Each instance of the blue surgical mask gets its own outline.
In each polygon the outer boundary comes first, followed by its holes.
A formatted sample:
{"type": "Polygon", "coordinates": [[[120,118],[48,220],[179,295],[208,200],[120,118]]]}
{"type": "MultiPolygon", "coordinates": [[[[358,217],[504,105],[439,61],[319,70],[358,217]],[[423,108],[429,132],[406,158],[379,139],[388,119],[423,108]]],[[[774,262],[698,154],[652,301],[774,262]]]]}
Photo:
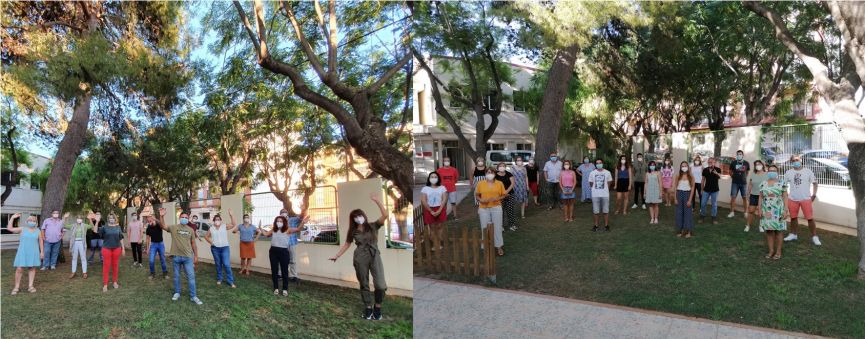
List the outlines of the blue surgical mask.
{"type": "Polygon", "coordinates": [[[603,165],[601,162],[601,164],[597,164],[594,166],[598,169],[603,169],[603,165]]]}
{"type": "Polygon", "coordinates": [[[656,167],[655,165],[651,165],[650,164],[649,169],[654,171],[656,167]]]}
{"type": "Polygon", "coordinates": [[[778,175],[778,173],[776,172],[768,172],[767,175],[768,179],[777,179],[778,175]]]}
{"type": "Polygon", "coordinates": [[[555,161],[557,160],[557,156],[552,156],[550,157],[551,161],[555,161]]]}
{"type": "Polygon", "coordinates": [[[37,223],[32,221],[28,221],[27,224],[27,226],[31,228],[36,227],[37,223]]]}
{"type": "Polygon", "coordinates": [[[798,168],[802,166],[802,165],[801,161],[796,161],[792,163],[795,168],[798,168]]]}
{"type": "Polygon", "coordinates": [[[584,159],[583,162],[587,164],[589,163],[589,159],[587,158],[588,159],[584,159]]]}
{"type": "Polygon", "coordinates": [[[738,160],[742,160],[743,156],[741,155],[737,155],[736,158],[738,160]]]}
{"type": "Polygon", "coordinates": [[[189,220],[186,218],[180,218],[180,224],[184,225],[188,224],[189,220]]]}

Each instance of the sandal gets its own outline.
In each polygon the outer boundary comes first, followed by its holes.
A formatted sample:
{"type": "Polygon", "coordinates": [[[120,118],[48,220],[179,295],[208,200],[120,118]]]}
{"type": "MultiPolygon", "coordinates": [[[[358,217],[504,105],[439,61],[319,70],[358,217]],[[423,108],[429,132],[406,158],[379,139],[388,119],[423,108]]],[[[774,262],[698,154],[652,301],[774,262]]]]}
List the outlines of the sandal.
{"type": "Polygon", "coordinates": [[[33,287],[31,287],[33,286],[29,287],[28,292],[31,293],[35,293],[37,290],[33,287]]]}
{"type": "Polygon", "coordinates": [[[777,254],[776,254],[771,258],[774,260],[779,260],[781,259],[781,255],[777,254]]]}
{"type": "Polygon", "coordinates": [[[15,295],[18,294],[19,290],[17,287],[15,290],[14,288],[11,292],[11,295],[15,295]]]}
{"type": "Polygon", "coordinates": [[[497,256],[504,256],[504,254],[503,249],[499,248],[495,251],[497,251],[497,256]]]}
{"type": "Polygon", "coordinates": [[[774,254],[770,253],[764,256],[766,257],[763,258],[767,259],[771,259],[773,255],[774,254]]]}
{"type": "Polygon", "coordinates": [[[118,289],[119,288],[119,284],[116,282],[113,283],[113,288],[116,289],[118,289]]]}

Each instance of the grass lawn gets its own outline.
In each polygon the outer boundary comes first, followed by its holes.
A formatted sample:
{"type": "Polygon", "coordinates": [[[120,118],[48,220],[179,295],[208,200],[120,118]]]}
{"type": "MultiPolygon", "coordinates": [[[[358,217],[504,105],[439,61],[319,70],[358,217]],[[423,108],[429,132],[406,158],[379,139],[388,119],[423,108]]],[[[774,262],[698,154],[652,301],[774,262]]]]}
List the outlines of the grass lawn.
{"type": "Polygon", "coordinates": [[[198,295],[205,304],[198,306],[189,301],[188,289],[184,283],[180,301],[170,301],[173,290],[172,268],[169,267],[169,279],[147,280],[148,267],[132,268],[131,252],[121,258],[120,289],[111,289],[104,294],[101,290],[101,265],[97,264],[89,268],[91,275],[86,281],[80,275],[71,281],[66,278],[71,271],[69,262],[59,265],[56,271],[36,271],[36,293],[28,293],[26,270],[21,283],[22,289],[17,296],[10,296],[14,283],[14,250],[2,251],[2,330],[4,336],[26,338],[46,338],[50,337],[79,338],[107,337],[114,338],[182,338],[329,337],[352,338],[367,337],[412,337],[412,299],[388,295],[384,304],[384,319],[379,322],[361,319],[362,304],[358,290],[304,281],[290,286],[288,297],[273,296],[270,275],[257,274],[237,278],[237,289],[215,285],[215,270],[212,264],[200,264],[196,270],[198,295]]]}
{"type": "MultiPolygon", "coordinates": [[[[520,220],[520,229],[515,232],[504,230],[505,256],[497,258],[497,287],[667,312],[710,319],[837,337],[865,338],[865,282],[855,280],[858,245],[857,238],[818,230],[824,246],[816,247],[811,244],[806,227],[800,227],[800,241],[785,243],[782,260],[774,261],[762,258],[767,251],[763,235],[754,229],[749,233],[743,233],[744,221],[741,212],[733,219],[726,218],[727,208],[719,208],[719,224],[696,224],[693,239],[676,238],[673,223],[673,207],[661,207],[660,225],[649,225],[648,210],[637,209],[625,216],[611,216],[612,232],[591,233],[591,204],[576,203],[575,222],[564,223],[562,211],[530,207],[525,220],[520,220]]],[[[448,222],[448,228],[479,227],[475,208],[468,197],[460,206],[462,219],[448,222]]],[[[468,280],[464,277],[435,275],[429,277],[484,284],[484,279],[468,280]]]]}

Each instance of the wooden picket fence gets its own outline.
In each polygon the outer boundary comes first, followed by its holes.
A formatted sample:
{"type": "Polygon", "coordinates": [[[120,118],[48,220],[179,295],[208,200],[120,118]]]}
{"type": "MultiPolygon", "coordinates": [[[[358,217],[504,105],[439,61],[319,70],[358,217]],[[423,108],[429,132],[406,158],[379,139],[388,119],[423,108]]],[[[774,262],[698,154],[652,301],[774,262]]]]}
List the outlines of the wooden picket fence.
{"type": "Polygon", "coordinates": [[[444,249],[440,249],[437,243],[434,251],[428,228],[423,232],[416,233],[414,259],[414,267],[416,271],[422,271],[426,273],[441,273],[480,277],[485,276],[494,283],[496,278],[496,270],[495,266],[496,254],[493,245],[493,228],[491,224],[485,231],[481,231],[477,226],[471,227],[461,227],[453,229],[443,225],[442,237],[444,241],[444,249]],[[482,232],[486,233],[482,240],[482,232]]]}

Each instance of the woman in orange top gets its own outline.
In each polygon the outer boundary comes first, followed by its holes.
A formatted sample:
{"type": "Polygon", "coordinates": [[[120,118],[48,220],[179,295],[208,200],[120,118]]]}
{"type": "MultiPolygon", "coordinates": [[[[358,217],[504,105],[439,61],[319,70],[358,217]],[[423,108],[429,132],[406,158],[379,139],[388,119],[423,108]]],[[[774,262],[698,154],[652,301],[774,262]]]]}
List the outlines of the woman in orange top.
{"type": "Polygon", "coordinates": [[[494,245],[498,256],[503,256],[502,217],[502,209],[501,202],[507,195],[503,184],[499,181],[495,179],[496,175],[495,170],[488,167],[485,171],[485,180],[478,182],[476,185],[475,195],[479,204],[479,215],[482,234],[485,234],[486,227],[493,223],[494,231],[494,245]]]}

